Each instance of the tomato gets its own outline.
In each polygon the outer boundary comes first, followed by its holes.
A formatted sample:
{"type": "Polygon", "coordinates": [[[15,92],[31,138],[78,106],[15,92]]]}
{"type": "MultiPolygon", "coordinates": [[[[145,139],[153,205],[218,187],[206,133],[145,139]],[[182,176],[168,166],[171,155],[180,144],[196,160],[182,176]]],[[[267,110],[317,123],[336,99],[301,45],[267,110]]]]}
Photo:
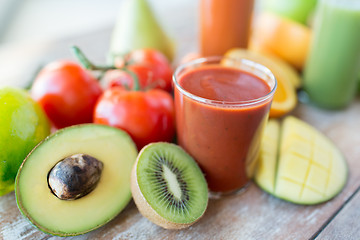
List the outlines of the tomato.
{"type": "MultiPolygon", "coordinates": [[[[122,86],[126,88],[133,89],[133,79],[131,75],[127,72],[121,69],[115,69],[106,71],[103,80],[106,88],[110,88],[116,86],[122,86]]],[[[140,85],[140,89],[153,88],[160,88],[158,84],[154,82],[154,77],[151,68],[146,65],[140,64],[135,64],[127,67],[127,70],[132,71],[137,76],[140,85]]]]}
{"type": "Polygon", "coordinates": [[[57,61],[49,64],[42,69],[36,78],[30,90],[32,98],[40,104],[56,128],[61,128],[76,124],[87,123],[92,122],[93,111],[97,100],[102,93],[102,89],[96,79],[87,71],[82,68],[79,64],[68,61],[57,61]]]}
{"type": "Polygon", "coordinates": [[[142,63],[146,64],[151,67],[152,70],[154,75],[154,80],[161,81],[163,83],[159,83],[160,87],[165,90],[167,91],[171,91],[172,89],[172,69],[170,64],[167,58],[160,52],[156,50],[152,49],[139,49],[131,52],[129,59],[130,63],[132,61],[136,63],[142,63]]]}
{"type": "Polygon", "coordinates": [[[147,87],[158,88],[170,92],[172,91],[172,68],[167,58],[160,52],[156,50],[152,49],[139,49],[131,52],[123,58],[122,57],[116,66],[120,68],[124,66],[124,63],[127,63],[127,68],[135,73],[138,77],[142,88],[147,87]]]}
{"type": "Polygon", "coordinates": [[[116,86],[105,91],[103,95],[100,98],[95,108],[94,115],[94,123],[104,124],[125,130],[132,138],[136,144],[139,150],[144,146],[152,142],[165,141],[169,142],[173,139],[175,132],[175,128],[174,105],[172,96],[168,92],[158,89],[153,89],[146,91],[131,91],[127,90],[122,87],[116,86]]]}

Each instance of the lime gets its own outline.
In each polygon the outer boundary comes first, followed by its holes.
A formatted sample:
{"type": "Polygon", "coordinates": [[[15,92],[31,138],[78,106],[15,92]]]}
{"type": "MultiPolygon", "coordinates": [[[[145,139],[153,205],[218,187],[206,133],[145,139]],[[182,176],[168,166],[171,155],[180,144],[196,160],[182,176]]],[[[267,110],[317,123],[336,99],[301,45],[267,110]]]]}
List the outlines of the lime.
{"type": "Polygon", "coordinates": [[[50,133],[50,124],[45,114],[41,108],[23,89],[7,88],[0,89],[0,196],[5,194],[14,190],[14,183],[17,172],[22,162],[29,152],[42,140],[50,133]]]}

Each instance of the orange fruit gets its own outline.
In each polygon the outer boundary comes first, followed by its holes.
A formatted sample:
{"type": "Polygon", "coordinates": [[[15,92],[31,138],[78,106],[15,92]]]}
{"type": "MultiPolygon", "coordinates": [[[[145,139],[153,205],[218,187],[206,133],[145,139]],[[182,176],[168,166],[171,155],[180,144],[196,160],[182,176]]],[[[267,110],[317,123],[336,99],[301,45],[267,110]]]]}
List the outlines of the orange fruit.
{"type": "MultiPolygon", "coordinates": [[[[275,92],[273,100],[270,111],[270,117],[280,117],[288,113],[295,108],[297,102],[296,89],[300,84],[300,77],[293,67],[292,67],[287,63],[280,59],[274,56],[263,54],[249,50],[237,48],[228,51],[224,56],[234,59],[248,59],[258,63],[266,67],[271,70],[277,80],[277,88],[275,92]]],[[[224,61],[221,63],[230,66],[233,61],[224,61]]]]}
{"type": "Polygon", "coordinates": [[[297,100],[296,95],[295,88],[293,88],[288,80],[284,80],[287,78],[278,77],[277,80],[277,88],[274,95],[270,111],[270,117],[281,117],[295,108],[297,100]]]}
{"type": "Polygon", "coordinates": [[[249,48],[256,51],[264,53],[271,53],[285,60],[299,70],[301,70],[305,63],[309,47],[311,36],[311,29],[306,26],[289,19],[271,13],[261,12],[255,19],[255,21],[252,36],[249,44],[249,48]]]}

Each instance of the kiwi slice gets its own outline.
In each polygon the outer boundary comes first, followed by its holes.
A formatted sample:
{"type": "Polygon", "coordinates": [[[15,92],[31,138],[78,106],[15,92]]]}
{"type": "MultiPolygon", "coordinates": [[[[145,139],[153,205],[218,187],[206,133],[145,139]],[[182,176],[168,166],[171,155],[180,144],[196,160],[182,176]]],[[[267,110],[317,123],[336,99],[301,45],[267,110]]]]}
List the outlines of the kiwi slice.
{"type": "Polygon", "coordinates": [[[202,172],[192,157],[185,152],[182,148],[174,144],[158,142],[150,144],[144,147],[139,154],[132,171],[131,180],[131,187],[133,198],[141,214],[157,225],[167,229],[178,229],[185,228],[191,225],[201,218],[206,209],[208,201],[208,190],[206,181],[202,172]]]}

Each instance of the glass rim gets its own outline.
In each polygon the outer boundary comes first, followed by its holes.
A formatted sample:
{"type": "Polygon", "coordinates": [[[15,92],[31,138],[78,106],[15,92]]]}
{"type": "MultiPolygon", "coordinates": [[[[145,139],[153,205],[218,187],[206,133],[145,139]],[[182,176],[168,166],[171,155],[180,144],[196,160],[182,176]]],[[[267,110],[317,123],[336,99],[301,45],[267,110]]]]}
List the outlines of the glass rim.
{"type": "MultiPolygon", "coordinates": [[[[209,57],[204,57],[193,60],[187,63],[182,64],[177,67],[172,77],[173,82],[175,87],[183,94],[188,97],[199,102],[204,103],[210,105],[215,105],[221,107],[244,107],[258,104],[263,102],[271,98],[274,94],[277,87],[277,81],[274,75],[271,70],[263,65],[248,59],[244,58],[239,59],[235,59],[230,57],[222,56],[213,56],[209,57]],[[249,100],[237,101],[230,101],[214,100],[198,96],[186,90],[181,86],[177,80],[179,73],[188,67],[193,65],[224,59],[224,58],[243,63],[247,66],[253,67],[262,72],[270,78],[274,83],[273,88],[266,80],[266,84],[272,89],[268,93],[263,96],[249,100]]],[[[243,71],[251,73],[255,75],[260,78],[260,77],[253,73],[244,69],[243,71]]],[[[230,66],[223,66],[226,67],[232,67],[230,66]]]]}

